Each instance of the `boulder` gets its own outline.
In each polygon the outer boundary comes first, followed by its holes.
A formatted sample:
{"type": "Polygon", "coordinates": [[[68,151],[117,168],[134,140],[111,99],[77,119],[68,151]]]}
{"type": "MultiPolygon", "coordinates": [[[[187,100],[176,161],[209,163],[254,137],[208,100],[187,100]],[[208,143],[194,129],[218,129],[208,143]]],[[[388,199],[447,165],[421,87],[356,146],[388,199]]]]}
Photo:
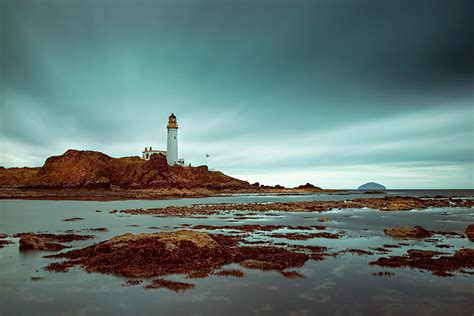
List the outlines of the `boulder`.
{"type": "Polygon", "coordinates": [[[46,237],[37,236],[32,234],[26,234],[20,237],[20,250],[34,250],[53,251],[57,251],[66,248],[66,246],[52,241],[46,237]]]}
{"type": "Polygon", "coordinates": [[[433,234],[432,232],[427,230],[420,226],[409,227],[405,227],[400,226],[389,229],[384,230],[385,235],[387,236],[399,238],[423,238],[432,236],[433,234]]]}
{"type": "Polygon", "coordinates": [[[474,242],[474,224],[469,224],[471,225],[468,225],[465,231],[466,234],[469,239],[469,240],[474,242]]]}

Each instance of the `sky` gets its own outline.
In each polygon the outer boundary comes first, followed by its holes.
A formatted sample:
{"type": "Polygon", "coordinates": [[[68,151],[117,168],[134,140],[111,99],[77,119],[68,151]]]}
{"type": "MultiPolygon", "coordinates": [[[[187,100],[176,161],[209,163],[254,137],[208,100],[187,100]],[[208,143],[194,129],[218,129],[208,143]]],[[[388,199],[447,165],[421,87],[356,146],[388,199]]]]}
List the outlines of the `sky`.
{"type": "Polygon", "coordinates": [[[60,155],[70,148],[101,151],[113,157],[140,155],[145,146],[166,150],[166,125],[168,116],[174,111],[179,124],[179,156],[194,165],[204,164],[207,153],[209,167],[248,181],[293,186],[309,182],[324,188],[354,188],[372,180],[392,189],[439,189],[474,188],[474,1],[440,1],[258,0],[252,1],[144,0],[62,0],[52,1],[0,0],[0,165],[8,167],[41,166],[49,156],[60,155]]]}

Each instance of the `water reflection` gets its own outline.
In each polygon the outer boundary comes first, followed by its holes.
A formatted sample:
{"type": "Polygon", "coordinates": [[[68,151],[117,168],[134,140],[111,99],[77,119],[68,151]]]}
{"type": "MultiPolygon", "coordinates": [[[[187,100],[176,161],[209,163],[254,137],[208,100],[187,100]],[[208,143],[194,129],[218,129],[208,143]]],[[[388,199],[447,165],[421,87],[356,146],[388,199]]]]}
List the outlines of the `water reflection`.
{"type": "MultiPolygon", "coordinates": [[[[10,238],[14,243],[0,250],[0,315],[30,314],[39,315],[65,314],[70,315],[105,314],[187,314],[285,314],[299,315],[312,314],[349,314],[387,315],[416,314],[445,315],[449,314],[468,315],[473,314],[474,289],[471,275],[458,274],[454,277],[440,277],[410,269],[389,269],[396,275],[384,277],[372,273],[388,270],[366,264],[382,255],[361,256],[346,253],[320,261],[309,261],[304,267],[292,269],[305,277],[293,279],[285,278],[278,272],[247,269],[234,264],[223,267],[229,269],[241,269],[245,274],[244,278],[213,276],[191,280],[197,287],[179,294],[165,289],[145,290],[142,286],[123,286],[125,279],[113,276],[86,272],[76,267],[67,273],[49,273],[41,268],[52,261],[43,257],[43,252],[18,252],[18,238],[10,238]],[[30,277],[45,277],[33,282],[30,277]]],[[[67,230],[82,231],[90,228],[105,227],[108,231],[92,233],[97,236],[92,240],[73,242],[72,247],[83,247],[126,232],[138,233],[175,230],[186,225],[212,225],[216,226],[250,224],[287,225],[297,226],[326,225],[328,232],[346,231],[341,239],[284,240],[270,237],[276,231],[253,234],[247,239],[280,242],[291,244],[326,246],[336,251],[352,248],[368,249],[398,242],[383,235],[383,229],[399,225],[406,226],[420,225],[429,230],[462,232],[474,218],[473,209],[435,209],[405,212],[379,212],[367,209],[341,210],[324,213],[328,221],[320,224],[317,219],[323,214],[303,213],[281,213],[277,216],[254,215],[237,222],[235,214],[213,215],[206,218],[192,217],[157,217],[141,215],[133,216],[107,213],[114,209],[157,207],[171,205],[188,205],[196,203],[296,201],[318,199],[345,199],[361,195],[323,195],[306,196],[240,196],[182,200],[89,202],[85,201],[0,201],[0,232],[11,234],[28,231],[58,233],[67,230]],[[77,222],[63,222],[64,218],[81,217],[85,219],[77,222]]],[[[409,249],[435,249],[432,244],[421,241],[410,241],[409,245],[391,249],[391,254],[403,254],[409,249]]],[[[456,249],[473,246],[468,239],[442,237],[440,242],[454,246],[443,251],[452,252],[456,249]]],[[[182,275],[170,275],[167,279],[185,282],[191,282],[182,275]]],[[[424,196],[429,195],[424,191],[412,195],[424,196]]],[[[434,191],[431,196],[447,194],[434,191]]]]}

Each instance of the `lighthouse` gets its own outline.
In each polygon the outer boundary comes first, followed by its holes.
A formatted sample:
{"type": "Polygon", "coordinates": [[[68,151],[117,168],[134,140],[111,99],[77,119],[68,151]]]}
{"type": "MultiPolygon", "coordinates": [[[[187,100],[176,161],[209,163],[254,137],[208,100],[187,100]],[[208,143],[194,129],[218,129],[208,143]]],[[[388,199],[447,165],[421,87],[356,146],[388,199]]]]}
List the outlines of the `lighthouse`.
{"type": "Polygon", "coordinates": [[[169,119],[167,127],[168,132],[167,137],[167,151],[166,155],[167,161],[169,165],[173,165],[178,164],[178,139],[177,141],[178,133],[178,125],[176,119],[176,117],[173,112],[169,117],[169,119]]]}
{"type": "Polygon", "coordinates": [[[167,163],[170,165],[178,165],[184,167],[185,163],[184,159],[178,159],[178,141],[177,137],[178,127],[176,117],[173,112],[169,117],[167,128],[168,132],[167,137],[167,151],[161,150],[155,150],[150,147],[146,147],[142,153],[142,159],[146,160],[150,160],[152,155],[161,155],[166,156],[167,163]]]}

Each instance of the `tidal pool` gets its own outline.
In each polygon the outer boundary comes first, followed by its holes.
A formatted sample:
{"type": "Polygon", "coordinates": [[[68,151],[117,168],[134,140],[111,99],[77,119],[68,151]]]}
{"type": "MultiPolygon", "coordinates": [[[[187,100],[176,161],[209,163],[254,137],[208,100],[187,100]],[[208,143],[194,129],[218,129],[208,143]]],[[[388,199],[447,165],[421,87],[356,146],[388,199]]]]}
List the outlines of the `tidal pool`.
{"type": "MultiPolygon", "coordinates": [[[[88,273],[77,267],[66,273],[48,272],[42,268],[55,260],[42,257],[52,253],[39,251],[19,252],[18,238],[10,236],[21,232],[63,233],[68,230],[95,235],[94,239],[70,243],[75,248],[81,248],[124,233],[172,231],[184,228],[183,224],[198,225],[229,226],[249,224],[295,226],[325,225],[327,232],[344,232],[340,239],[317,238],[306,240],[292,240],[272,238],[270,234],[294,232],[288,229],[266,232],[252,232],[247,240],[282,242],[288,244],[325,246],[335,253],[350,248],[369,250],[380,246],[397,244],[402,242],[385,236],[382,230],[396,226],[420,226],[433,231],[451,231],[463,234],[467,225],[474,223],[474,210],[466,208],[432,209],[417,211],[383,212],[370,209],[348,209],[317,213],[274,213],[251,215],[241,219],[233,213],[203,217],[156,217],[148,215],[109,214],[111,210],[160,207],[171,205],[189,205],[193,204],[298,201],[379,197],[384,194],[324,194],[289,196],[270,196],[238,195],[209,198],[153,201],[117,201],[105,202],[83,201],[43,201],[9,200],[0,201],[0,233],[8,234],[11,243],[0,249],[0,315],[33,315],[162,314],[171,315],[182,314],[205,315],[225,314],[229,315],[260,314],[308,315],[312,314],[335,315],[412,315],[472,315],[474,311],[474,280],[472,274],[458,273],[451,277],[438,277],[428,271],[406,268],[383,268],[367,264],[380,257],[403,254],[409,249],[437,250],[452,253],[459,248],[473,248],[474,243],[465,238],[442,237],[439,243],[451,245],[451,248],[436,248],[434,243],[421,240],[404,240],[408,245],[389,249],[389,254],[358,255],[350,253],[340,253],[334,257],[330,256],[321,261],[309,261],[302,267],[290,269],[301,274],[303,278],[285,278],[279,272],[247,269],[235,264],[224,267],[241,270],[245,274],[243,278],[216,276],[198,279],[187,279],[182,275],[168,275],[166,279],[196,284],[194,288],[181,292],[174,292],[167,289],[144,289],[145,282],[136,286],[124,286],[126,279],[98,273],[88,273]],[[106,232],[87,232],[83,230],[100,227],[107,228],[106,232]],[[390,272],[394,275],[378,276],[378,272],[390,272]],[[77,221],[62,221],[74,217],[84,218],[77,221]],[[324,216],[330,220],[322,223],[317,220],[324,216]]],[[[391,195],[430,196],[472,196],[474,191],[387,191],[391,195]]],[[[212,230],[211,233],[232,233],[228,230],[212,230]]]]}

